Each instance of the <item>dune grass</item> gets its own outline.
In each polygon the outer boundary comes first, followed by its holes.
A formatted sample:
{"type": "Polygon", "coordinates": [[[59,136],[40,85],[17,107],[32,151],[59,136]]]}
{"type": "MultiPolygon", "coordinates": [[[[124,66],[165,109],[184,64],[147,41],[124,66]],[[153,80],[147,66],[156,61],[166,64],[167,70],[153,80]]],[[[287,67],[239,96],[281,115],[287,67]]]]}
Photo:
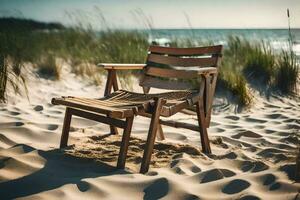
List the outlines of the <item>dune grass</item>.
{"type": "Polygon", "coordinates": [[[6,65],[4,56],[0,56],[0,102],[3,101],[5,101],[5,95],[7,80],[7,65],[6,65]]]}
{"type": "Polygon", "coordinates": [[[49,53],[50,54],[42,55],[41,58],[37,61],[36,65],[38,69],[37,72],[38,73],[40,77],[44,77],[53,79],[54,80],[59,80],[61,75],[60,70],[61,72],[61,66],[59,66],[56,60],[56,58],[53,54],[49,53]]]}
{"type": "Polygon", "coordinates": [[[217,91],[221,94],[225,94],[225,97],[227,97],[226,92],[229,92],[234,97],[234,101],[238,104],[242,106],[250,106],[253,100],[252,95],[247,85],[247,82],[245,77],[241,74],[239,70],[233,70],[234,66],[231,65],[227,63],[225,63],[221,66],[220,70],[217,85],[217,91]]]}
{"type": "MultiPolygon", "coordinates": [[[[36,72],[44,78],[58,79],[61,77],[60,72],[60,66],[57,65],[56,59],[60,58],[70,63],[73,72],[81,76],[88,77],[97,84],[101,84],[101,76],[105,74],[100,68],[96,67],[97,63],[105,62],[124,63],[144,63],[147,55],[147,50],[149,43],[147,33],[134,30],[123,30],[111,29],[106,23],[104,31],[97,32],[88,26],[84,27],[80,25],[69,28],[62,27],[58,30],[54,29],[41,30],[31,29],[27,27],[9,28],[0,30],[0,58],[11,57],[11,67],[10,69],[15,76],[21,76],[22,68],[25,62],[30,62],[38,68],[36,72]]],[[[280,90],[282,94],[289,94],[296,91],[296,87],[299,74],[299,67],[295,56],[292,51],[282,51],[279,55],[274,53],[272,49],[264,42],[252,42],[240,37],[230,36],[227,40],[217,86],[219,91],[225,91],[231,93],[240,105],[250,105],[252,101],[251,87],[257,89],[253,83],[258,83],[266,89],[273,88],[271,89],[280,90]]],[[[209,45],[214,42],[199,38],[195,40],[189,38],[184,40],[177,39],[173,39],[169,45],[179,47],[187,47],[209,45]]],[[[8,73],[7,68],[2,64],[0,80],[0,99],[4,99],[7,79],[4,74],[8,73]]],[[[121,80],[122,85],[126,85],[130,87],[131,77],[137,71],[120,71],[118,74],[121,80]]]]}
{"type": "Polygon", "coordinates": [[[298,61],[297,63],[297,58],[293,51],[282,51],[278,59],[277,64],[277,68],[275,82],[275,86],[279,89],[281,93],[285,94],[289,94],[296,93],[297,91],[297,82],[299,78],[299,73],[300,67],[298,61]]]}
{"type": "Polygon", "coordinates": [[[271,85],[272,79],[274,77],[275,69],[275,58],[274,53],[273,53],[271,48],[264,43],[259,43],[261,44],[257,44],[254,46],[249,48],[248,53],[247,55],[246,53],[246,62],[243,70],[247,79],[251,82],[259,83],[261,85],[266,86],[266,87],[271,85]]]}

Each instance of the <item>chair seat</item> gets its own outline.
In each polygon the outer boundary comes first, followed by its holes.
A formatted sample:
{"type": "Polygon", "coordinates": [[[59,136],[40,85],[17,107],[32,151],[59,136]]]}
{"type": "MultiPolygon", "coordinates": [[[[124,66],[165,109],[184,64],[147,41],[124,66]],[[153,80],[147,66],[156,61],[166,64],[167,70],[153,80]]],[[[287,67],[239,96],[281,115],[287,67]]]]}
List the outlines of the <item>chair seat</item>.
{"type": "Polygon", "coordinates": [[[77,109],[81,109],[89,111],[104,114],[116,118],[124,118],[132,116],[137,114],[140,112],[149,112],[154,102],[154,97],[158,97],[167,100],[166,104],[162,107],[161,116],[170,116],[176,113],[182,109],[192,105],[198,100],[197,91],[184,90],[167,92],[155,94],[150,94],[136,93],[124,90],[118,90],[105,97],[100,99],[96,99],[77,97],[69,97],[53,98],[52,103],[56,105],[63,105],[77,109]]]}

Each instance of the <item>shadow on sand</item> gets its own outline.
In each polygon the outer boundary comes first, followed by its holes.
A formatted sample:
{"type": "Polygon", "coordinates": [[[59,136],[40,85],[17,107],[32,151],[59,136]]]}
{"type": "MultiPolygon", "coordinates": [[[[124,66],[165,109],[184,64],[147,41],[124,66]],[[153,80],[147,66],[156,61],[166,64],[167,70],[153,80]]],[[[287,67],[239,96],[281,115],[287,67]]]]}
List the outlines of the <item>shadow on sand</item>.
{"type": "MultiPolygon", "coordinates": [[[[83,192],[89,189],[89,186],[81,179],[89,178],[93,178],[112,175],[115,174],[128,174],[129,172],[122,170],[118,170],[114,167],[101,162],[96,162],[90,159],[86,159],[74,157],[69,155],[65,154],[63,150],[56,149],[48,151],[37,150],[39,155],[46,160],[44,167],[37,171],[33,173],[23,177],[16,179],[0,183],[0,199],[13,199],[27,196],[36,194],[41,192],[55,189],[67,184],[76,184],[79,190],[83,192]]],[[[29,152],[35,149],[26,145],[22,145],[25,152],[29,152]]]]}

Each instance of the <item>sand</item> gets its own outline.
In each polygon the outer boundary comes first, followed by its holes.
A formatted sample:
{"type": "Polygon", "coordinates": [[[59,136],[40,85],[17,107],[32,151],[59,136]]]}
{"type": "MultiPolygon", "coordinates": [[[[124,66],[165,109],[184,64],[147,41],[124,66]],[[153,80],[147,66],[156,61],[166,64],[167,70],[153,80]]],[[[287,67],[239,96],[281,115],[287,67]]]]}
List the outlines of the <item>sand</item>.
{"type": "MultiPolygon", "coordinates": [[[[221,99],[215,99],[211,125],[209,129],[209,135],[213,154],[208,156],[201,153],[199,133],[183,129],[179,129],[163,126],[166,140],[156,142],[154,153],[149,172],[145,175],[137,173],[140,165],[143,146],[150,120],[138,116],[134,122],[127,163],[125,170],[115,170],[120,136],[113,136],[107,137],[108,127],[99,123],[76,117],[72,121],[69,142],[70,146],[63,150],[58,149],[65,107],[50,105],[51,97],[68,96],[100,97],[103,93],[104,86],[95,86],[93,82],[73,74],[68,66],[63,66],[62,77],[60,81],[55,81],[37,78],[34,73],[28,73],[29,79],[27,83],[30,96],[29,100],[10,91],[8,95],[9,103],[0,105],[0,199],[131,199],[208,199],[300,199],[300,183],[296,183],[294,179],[296,166],[295,161],[300,138],[300,99],[290,99],[286,97],[272,96],[267,99],[255,94],[255,102],[251,109],[236,113],[236,107],[221,99]]],[[[179,114],[173,118],[182,122],[197,123],[195,115],[179,114]]],[[[135,91],[141,91],[137,84],[133,84],[135,91]]]]}

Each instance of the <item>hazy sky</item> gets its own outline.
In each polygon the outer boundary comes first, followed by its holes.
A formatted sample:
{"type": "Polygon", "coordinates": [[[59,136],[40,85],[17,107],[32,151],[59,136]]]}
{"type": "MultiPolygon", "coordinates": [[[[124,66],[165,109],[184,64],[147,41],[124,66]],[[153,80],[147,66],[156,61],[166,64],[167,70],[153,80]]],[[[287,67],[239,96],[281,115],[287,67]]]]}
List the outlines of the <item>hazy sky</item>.
{"type": "Polygon", "coordinates": [[[75,13],[80,18],[90,22],[95,28],[99,28],[101,24],[99,15],[100,11],[108,23],[119,28],[141,28],[145,27],[144,23],[149,20],[154,28],[184,28],[188,27],[199,28],[287,28],[287,20],[286,9],[289,8],[291,16],[291,24],[292,28],[300,28],[300,0],[202,0],[106,0],[11,0],[0,0],[0,16],[22,16],[43,21],[55,21],[67,24],[73,24],[73,20],[65,13],[75,13]]]}

